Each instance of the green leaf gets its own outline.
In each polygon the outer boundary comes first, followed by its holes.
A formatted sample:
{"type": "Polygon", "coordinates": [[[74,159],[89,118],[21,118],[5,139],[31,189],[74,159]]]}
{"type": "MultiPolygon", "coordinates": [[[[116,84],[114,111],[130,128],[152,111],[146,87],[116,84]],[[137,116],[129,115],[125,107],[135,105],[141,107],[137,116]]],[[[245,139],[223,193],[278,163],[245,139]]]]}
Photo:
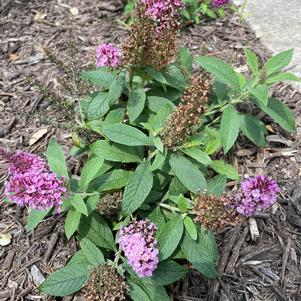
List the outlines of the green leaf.
{"type": "Polygon", "coordinates": [[[152,140],[148,137],[142,132],[134,127],[128,125],[122,124],[113,124],[109,125],[105,125],[103,128],[103,132],[106,137],[112,141],[120,144],[132,146],[147,145],[153,145],[152,140]]]}
{"type": "MultiPolygon", "coordinates": [[[[259,146],[266,147],[267,145],[265,138],[265,134],[267,133],[266,128],[263,122],[261,121],[256,117],[251,115],[244,114],[240,116],[240,127],[244,135],[251,141],[255,144],[259,146]]],[[[266,107],[262,105],[263,108],[267,108],[266,107]]]]}
{"type": "Polygon", "coordinates": [[[164,126],[168,118],[171,114],[174,108],[174,107],[169,104],[164,104],[158,112],[154,117],[151,122],[151,125],[153,129],[157,132],[159,132],[164,126]]]}
{"type": "Polygon", "coordinates": [[[151,222],[155,223],[157,227],[156,236],[156,237],[160,237],[159,236],[163,229],[166,224],[164,216],[162,213],[161,209],[159,206],[154,209],[154,210],[149,213],[148,218],[151,222]]]}
{"type": "Polygon", "coordinates": [[[171,168],[175,175],[185,187],[189,190],[194,193],[198,192],[202,192],[205,190],[206,186],[206,181],[203,175],[199,169],[192,163],[188,160],[180,156],[172,155],[169,161],[171,168]]]}
{"type": "Polygon", "coordinates": [[[298,77],[291,73],[287,72],[282,72],[284,73],[277,73],[279,74],[269,76],[265,82],[266,84],[270,84],[278,82],[288,81],[292,81],[299,82],[301,81],[298,77]]]}
{"type": "Polygon", "coordinates": [[[219,196],[223,194],[226,188],[227,182],[227,177],[223,175],[218,175],[214,177],[207,182],[208,186],[207,193],[212,195],[216,195],[219,196]]]}
{"type": "Polygon", "coordinates": [[[158,150],[162,153],[164,152],[164,146],[160,137],[158,136],[154,137],[153,140],[154,144],[158,150]]]}
{"type": "Polygon", "coordinates": [[[184,219],[184,225],[186,230],[189,234],[192,239],[195,240],[196,240],[198,236],[197,229],[192,219],[190,218],[192,217],[186,216],[184,219]]]}
{"type": "Polygon", "coordinates": [[[160,261],[162,261],[167,258],[174,252],[178,245],[181,239],[183,232],[184,226],[183,228],[183,223],[181,215],[177,215],[168,222],[164,227],[159,237],[158,238],[158,245],[160,261]]]}
{"type": "Polygon", "coordinates": [[[213,232],[210,231],[202,227],[201,231],[199,233],[199,238],[198,242],[211,258],[214,263],[217,263],[218,259],[218,251],[217,246],[213,232]]]}
{"type": "Polygon", "coordinates": [[[154,79],[159,82],[163,84],[168,84],[167,80],[166,79],[162,73],[158,71],[156,71],[154,67],[150,66],[149,66],[145,68],[145,72],[154,79]]]}
{"type": "Polygon", "coordinates": [[[61,297],[73,294],[81,289],[85,283],[89,275],[89,272],[86,265],[73,265],[71,266],[65,267],[57,271],[49,276],[39,287],[40,291],[48,295],[61,297]]]}
{"type": "Polygon", "coordinates": [[[247,63],[253,75],[258,76],[259,74],[259,62],[257,57],[256,54],[249,49],[248,48],[244,48],[244,52],[247,60],[247,63]]]}
{"type": "Polygon", "coordinates": [[[187,231],[185,231],[183,240],[181,244],[181,248],[184,253],[186,257],[192,264],[195,269],[196,269],[206,277],[212,279],[214,279],[217,275],[216,269],[215,267],[215,263],[212,259],[212,255],[210,255],[207,249],[200,243],[199,238],[198,241],[194,241],[190,236],[187,231]]]}
{"type": "Polygon", "coordinates": [[[235,180],[239,180],[239,176],[237,172],[232,165],[228,164],[221,160],[215,160],[211,163],[210,167],[214,170],[221,175],[225,175],[226,176],[230,179],[235,180]]]}
{"type": "Polygon", "coordinates": [[[224,111],[222,116],[220,129],[221,137],[222,142],[225,154],[230,150],[236,141],[239,133],[239,120],[240,122],[239,116],[235,108],[231,105],[229,105],[224,111]]]}
{"type": "Polygon", "coordinates": [[[132,123],[137,119],[142,112],[144,108],[145,104],[146,97],[145,90],[142,88],[140,88],[136,90],[132,90],[129,94],[129,96],[127,106],[128,113],[131,124],[132,123]]]}
{"type": "Polygon", "coordinates": [[[97,207],[98,202],[99,204],[100,199],[100,195],[98,194],[94,194],[90,196],[89,196],[86,203],[87,208],[88,212],[88,215],[92,213],[97,207]]]}
{"type": "Polygon", "coordinates": [[[265,63],[264,68],[267,72],[267,75],[270,75],[278,71],[279,71],[285,67],[291,62],[293,55],[293,49],[289,49],[289,50],[282,52],[272,57],[265,63]]]}
{"type": "Polygon", "coordinates": [[[114,104],[121,96],[123,92],[125,80],[125,75],[122,71],[120,74],[118,74],[111,84],[109,89],[109,93],[108,97],[109,101],[109,104],[114,104]]]}
{"type": "Polygon", "coordinates": [[[250,90],[250,93],[263,104],[266,105],[267,105],[269,96],[269,90],[267,85],[265,84],[258,84],[257,86],[250,90]]]}
{"type": "Polygon", "coordinates": [[[177,203],[178,207],[181,212],[182,213],[186,213],[188,208],[188,203],[186,198],[181,194],[180,194],[177,199],[177,203]]]}
{"type": "Polygon", "coordinates": [[[78,228],[80,221],[81,217],[81,213],[78,211],[72,208],[68,211],[65,223],[65,231],[68,241],[78,228]]]}
{"type": "Polygon", "coordinates": [[[95,157],[90,157],[86,162],[81,172],[80,183],[80,188],[84,191],[86,191],[91,181],[96,177],[104,162],[104,160],[102,157],[94,156],[95,157]]]}
{"type": "Polygon", "coordinates": [[[118,108],[113,110],[112,110],[107,114],[104,122],[108,124],[117,123],[122,123],[123,119],[124,121],[125,109],[123,108],[118,108]]]}
{"type": "Polygon", "coordinates": [[[122,209],[125,214],[131,214],[141,206],[149,194],[152,188],[153,184],[153,175],[149,163],[145,161],[138,166],[134,173],[130,178],[125,188],[123,198],[122,209]]]}
{"type": "Polygon", "coordinates": [[[167,261],[160,262],[152,277],[143,279],[147,282],[149,278],[150,280],[157,285],[161,285],[163,286],[171,284],[175,282],[184,277],[188,270],[174,261],[170,260],[165,260],[167,261]]]}
{"type": "Polygon", "coordinates": [[[28,232],[34,230],[39,224],[48,214],[51,210],[53,208],[48,208],[50,209],[42,210],[37,210],[31,209],[29,212],[27,220],[27,223],[25,227],[28,232]]]}
{"type": "Polygon", "coordinates": [[[71,196],[70,200],[73,207],[79,212],[87,216],[88,216],[88,212],[87,207],[82,196],[78,194],[75,194],[71,196]]]}
{"type": "Polygon", "coordinates": [[[64,154],[61,148],[57,142],[55,138],[52,138],[49,143],[47,148],[46,155],[48,163],[50,167],[50,170],[54,172],[59,177],[63,176],[67,179],[69,179],[69,177],[68,173],[65,159],[64,154]]]}
{"type": "Polygon", "coordinates": [[[105,259],[102,253],[99,248],[96,247],[94,243],[90,240],[86,238],[82,238],[80,242],[80,246],[84,254],[90,263],[95,267],[97,267],[105,263],[105,259]]]}
{"type": "Polygon", "coordinates": [[[294,132],[296,130],[296,126],[294,116],[292,112],[288,106],[281,101],[275,98],[269,98],[269,100],[267,106],[263,106],[260,102],[255,102],[257,106],[267,114],[273,118],[280,126],[290,132],[294,132]]]}
{"type": "Polygon", "coordinates": [[[179,58],[180,62],[180,66],[187,78],[188,77],[192,74],[192,57],[188,48],[184,47],[182,49],[181,47],[179,58]]]}
{"type": "Polygon", "coordinates": [[[102,67],[104,68],[97,68],[96,70],[83,72],[81,73],[81,77],[88,80],[89,81],[93,84],[101,86],[108,89],[113,81],[114,79],[114,75],[112,72],[111,73],[107,67],[102,67]]]}
{"type": "Polygon", "coordinates": [[[78,250],[69,261],[66,266],[70,266],[75,265],[73,266],[82,265],[86,265],[87,267],[91,266],[91,263],[90,263],[82,250],[78,250]]]}
{"type": "Polygon", "coordinates": [[[96,96],[93,99],[90,104],[87,115],[88,120],[97,120],[102,118],[109,110],[110,109],[109,104],[109,96],[108,92],[97,92],[96,96]]]}
{"type": "Polygon", "coordinates": [[[156,113],[157,113],[161,110],[163,106],[169,105],[170,107],[174,109],[175,107],[175,105],[169,100],[165,98],[157,96],[148,96],[147,99],[147,105],[150,110],[156,113]]]}
{"type": "Polygon", "coordinates": [[[108,161],[127,163],[141,162],[142,161],[141,156],[141,152],[139,152],[137,148],[130,147],[123,145],[119,144],[111,143],[105,140],[99,140],[90,145],[90,151],[96,155],[108,161]]]}
{"type": "Polygon", "coordinates": [[[96,246],[116,251],[116,247],[113,235],[110,229],[110,228],[103,218],[98,214],[94,212],[91,215],[87,217],[83,216],[80,223],[78,230],[82,237],[85,237],[91,240],[96,246]]]}
{"type": "Polygon", "coordinates": [[[118,169],[113,170],[113,171],[106,173],[103,175],[95,179],[92,184],[91,190],[101,192],[119,189],[125,186],[127,183],[132,173],[133,172],[129,171],[118,169]]]}
{"type": "Polygon", "coordinates": [[[240,91],[240,87],[239,80],[235,72],[232,67],[221,60],[213,57],[209,57],[201,56],[196,58],[196,63],[198,64],[204,69],[213,74],[216,78],[229,86],[236,91],[240,91]]]}
{"type": "Polygon", "coordinates": [[[136,283],[129,280],[128,283],[130,287],[129,294],[129,295],[133,301],[153,301],[145,291],[144,289],[143,289],[137,284],[136,283]]]}
{"type": "Polygon", "coordinates": [[[206,166],[210,164],[211,162],[211,160],[209,156],[204,152],[198,148],[196,147],[191,147],[189,148],[181,149],[182,152],[194,159],[200,163],[206,166]]]}

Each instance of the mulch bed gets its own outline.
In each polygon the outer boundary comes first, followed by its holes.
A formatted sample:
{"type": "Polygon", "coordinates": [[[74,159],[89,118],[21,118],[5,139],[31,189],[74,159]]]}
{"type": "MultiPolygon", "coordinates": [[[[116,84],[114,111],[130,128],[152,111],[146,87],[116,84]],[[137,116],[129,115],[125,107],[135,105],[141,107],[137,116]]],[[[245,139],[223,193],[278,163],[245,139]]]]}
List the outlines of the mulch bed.
{"type": "MultiPolygon", "coordinates": [[[[301,300],[301,183],[299,179],[301,156],[300,146],[301,126],[293,136],[282,130],[263,114],[259,113],[269,126],[269,148],[259,149],[242,138],[228,158],[239,171],[241,175],[263,172],[275,178],[283,189],[279,202],[268,211],[237,228],[218,233],[217,238],[220,250],[219,277],[215,282],[206,280],[197,272],[193,271],[181,282],[169,289],[175,300],[237,301],[241,300],[286,301],[301,300]],[[249,229],[254,229],[254,224],[258,226],[259,235],[249,229]]],[[[78,55],[84,66],[93,63],[95,47],[100,43],[109,42],[120,44],[125,37],[125,31],[115,20],[121,17],[123,6],[122,1],[56,0],[33,1],[23,0],[1,0],[0,5],[0,146],[13,149],[21,149],[38,153],[44,151],[50,137],[55,134],[66,150],[70,145],[70,132],[64,123],[53,125],[51,121],[54,111],[51,104],[30,87],[26,80],[26,76],[32,73],[55,87],[57,83],[55,77],[56,72],[42,51],[44,47],[50,48],[63,57],[67,55],[66,44],[70,39],[76,42],[78,55]],[[41,129],[45,129],[35,143],[29,143],[32,135],[41,129]],[[41,114],[49,117],[49,125],[42,124],[39,118],[41,114]]],[[[0,300],[57,300],[40,294],[36,288],[37,284],[50,273],[63,266],[76,250],[77,246],[74,237],[69,241],[65,238],[63,217],[50,217],[32,233],[28,234],[25,229],[27,210],[13,205],[1,203],[0,210],[0,233],[9,233],[13,235],[12,243],[6,247],[0,247],[0,300]]],[[[249,47],[258,54],[263,63],[269,54],[247,25],[235,16],[229,14],[227,18],[211,22],[203,21],[200,26],[184,28],[182,44],[190,48],[194,55],[203,54],[221,57],[243,72],[246,68],[242,47],[249,47]]],[[[291,85],[284,84],[273,87],[273,95],[283,99],[294,111],[298,126],[301,125],[301,96],[291,85]]],[[[70,158],[69,165],[77,170],[80,166],[80,162],[70,158]]],[[[5,171],[0,166],[0,184],[5,181],[5,171]]],[[[79,300],[79,296],[62,298],[64,300],[79,300]]]]}

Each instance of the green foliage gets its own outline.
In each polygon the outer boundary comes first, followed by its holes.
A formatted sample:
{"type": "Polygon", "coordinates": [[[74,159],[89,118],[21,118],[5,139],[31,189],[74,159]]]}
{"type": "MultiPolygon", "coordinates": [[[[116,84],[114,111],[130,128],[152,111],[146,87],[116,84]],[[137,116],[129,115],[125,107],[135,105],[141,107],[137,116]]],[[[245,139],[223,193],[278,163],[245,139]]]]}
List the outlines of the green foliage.
{"type": "MultiPolygon", "coordinates": [[[[250,101],[259,109],[268,115],[285,130],[292,132],[296,129],[292,112],[283,102],[270,96],[270,85],[282,80],[298,80],[293,74],[281,72],[290,62],[292,54],[291,50],[279,54],[270,59],[262,67],[256,54],[248,49],[244,50],[250,73],[244,76],[222,60],[209,56],[196,57],[195,61],[203,70],[212,74],[215,80],[214,87],[210,92],[206,111],[195,124],[192,133],[182,144],[172,148],[166,143],[164,130],[167,122],[174,121],[174,127],[168,129],[176,133],[180,132],[176,115],[180,112],[179,102],[182,109],[189,94],[185,92],[191,80],[193,59],[188,49],[184,48],[179,52],[176,62],[161,72],[153,67],[136,67],[130,71],[122,67],[114,70],[99,68],[82,73],[82,77],[95,85],[95,91],[80,101],[78,107],[80,126],[94,137],[76,148],[75,155],[81,154],[84,161],[79,175],[69,176],[62,150],[54,139],[50,141],[46,154],[51,169],[59,176],[64,176],[69,196],[64,202],[62,210],[66,215],[65,230],[68,239],[76,233],[81,250],[75,254],[66,267],[49,276],[41,286],[43,292],[56,296],[65,296],[79,290],[85,282],[92,267],[110,263],[125,277],[130,289],[128,294],[132,300],[161,300],[166,301],[170,299],[164,287],[184,277],[187,271],[182,265],[188,262],[206,277],[213,279],[217,276],[216,267],[218,256],[214,235],[195,222],[195,195],[205,192],[211,195],[221,196],[226,191],[227,179],[239,180],[239,175],[233,166],[224,161],[238,139],[244,136],[257,146],[266,146],[266,125],[255,114],[258,110],[245,115],[242,104],[250,101]],[[140,279],[129,266],[118,244],[120,227],[145,217],[157,225],[156,236],[159,254],[159,265],[152,277],[140,279]],[[121,204],[114,216],[101,216],[98,212],[104,201],[115,195],[121,196],[113,205],[121,204]],[[185,102],[180,100],[185,93],[185,102]]],[[[202,15],[214,17],[222,11],[212,11],[208,1],[186,1],[187,7],[182,16],[197,23],[202,15]]],[[[32,230],[50,211],[30,211],[26,230],[32,230]]]]}
{"type": "Polygon", "coordinates": [[[39,290],[44,293],[53,296],[63,297],[64,296],[70,295],[81,289],[89,276],[89,272],[86,265],[72,265],[63,268],[57,271],[52,274],[40,285],[39,290]]]}

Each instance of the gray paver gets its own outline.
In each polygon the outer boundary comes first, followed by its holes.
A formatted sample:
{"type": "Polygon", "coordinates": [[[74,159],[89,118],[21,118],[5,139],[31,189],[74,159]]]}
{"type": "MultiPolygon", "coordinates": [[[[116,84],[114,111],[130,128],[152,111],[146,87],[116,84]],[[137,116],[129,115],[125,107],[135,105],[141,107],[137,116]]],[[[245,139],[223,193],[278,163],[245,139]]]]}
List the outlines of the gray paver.
{"type": "MultiPolygon", "coordinates": [[[[245,18],[251,27],[255,32],[258,38],[260,38],[264,45],[274,53],[277,53],[286,50],[290,48],[294,48],[294,57],[291,66],[293,67],[290,71],[295,73],[297,76],[301,77],[301,0],[248,0],[245,12],[245,18]]],[[[235,4],[242,4],[243,0],[233,0],[235,4]]]]}

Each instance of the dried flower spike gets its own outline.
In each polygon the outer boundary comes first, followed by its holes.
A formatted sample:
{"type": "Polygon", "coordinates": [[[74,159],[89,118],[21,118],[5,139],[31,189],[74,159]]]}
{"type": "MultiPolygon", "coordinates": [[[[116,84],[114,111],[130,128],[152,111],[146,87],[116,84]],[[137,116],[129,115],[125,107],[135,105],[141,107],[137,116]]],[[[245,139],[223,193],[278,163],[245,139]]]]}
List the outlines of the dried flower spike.
{"type": "Polygon", "coordinates": [[[121,55],[121,50],[113,46],[113,45],[109,43],[107,44],[103,44],[98,46],[96,51],[97,57],[96,66],[99,67],[107,66],[110,67],[115,68],[120,65],[121,55]]]}
{"type": "Polygon", "coordinates": [[[152,223],[148,220],[142,220],[140,221],[134,221],[126,227],[121,227],[120,232],[119,243],[129,263],[140,278],[151,276],[157,267],[159,261],[158,256],[159,252],[157,246],[157,242],[155,238],[155,233],[157,229],[156,225],[152,223]]]}
{"type": "Polygon", "coordinates": [[[114,193],[104,195],[98,204],[97,209],[98,212],[102,215],[106,216],[110,218],[115,217],[117,216],[121,208],[122,200],[123,193],[120,191],[117,192],[112,192],[114,193]]]}
{"type": "Polygon", "coordinates": [[[125,293],[128,288],[125,282],[123,277],[119,275],[114,267],[107,265],[103,265],[93,271],[88,281],[84,290],[85,300],[92,301],[118,301],[125,300],[125,293]]]}
{"type": "Polygon", "coordinates": [[[195,220],[206,228],[212,230],[223,230],[229,226],[234,226],[242,222],[242,217],[236,211],[236,207],[232,205],[231,199],[228,199],[226,195],[220,196],[203,194],[201,195],[195,195],[195,203],[194,210],[196,215],[195,220]]]}
{"type": "Polygon", "coordinates": [[[280,188],[276,182],[272,179],[264,175],[258,175],[250,178],[241,183],[240,189],[235,193],[231,194],[234,202],[237,203],[237,212],[245,216],[249,217],[254,215],[254,213],[265,210],[274,204],[277,200],[277,193],[280,192],[280,188]]]}
{"type": "Polygon", "coordinates": [[[195,128],[200,122],[200,116],[205,112],[206,104],[208,99],[209,89],[209,81],[201,76],[192,78],[190,87],[186,91],[182,98],[181,102],[176,109],[171,115],[167,121],[164,128],[162,132],[162,139],[165,146],[169,148],[173,149],[184,144],[189,136],[194,135],[195,128]]]}
{"type": "Polygon", "coordinates": [[[179,12],[182,7],[182,2],[178,0],[139,0],[135,7],[134,15],[135,21],[131,28],[130,35],[129,37],[123,45],[123,64],[133,70],[138,67],[153,66],[158,70],[164,70],[175,58],[178,46],[179,32],[181,25],[179,12]]]}

